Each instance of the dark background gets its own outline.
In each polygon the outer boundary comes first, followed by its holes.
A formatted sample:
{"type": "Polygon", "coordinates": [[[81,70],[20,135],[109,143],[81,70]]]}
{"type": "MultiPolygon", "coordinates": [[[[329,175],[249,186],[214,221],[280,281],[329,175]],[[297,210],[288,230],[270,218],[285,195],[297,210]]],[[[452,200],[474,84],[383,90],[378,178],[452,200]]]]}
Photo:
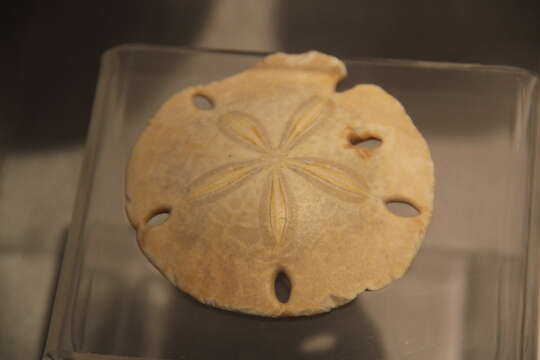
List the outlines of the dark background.
{"type": "Polygon", "coordinates": [[[315,49],[346,57],[379,57],[518,66],[537,72],[540,68],[539,0],[370,1],[284,0],[253,1],[249,0],[203,1],[164,0],[62,1],[22,0],[3,5],[1,32],[3,39],[0,74],[0,318],[0,359],[37,359],[42,349],[59,264],[73,205],[101,54],[111,47],[126,43],[142,43],[258,51],[282,50],[292,52],[315,49]]]}

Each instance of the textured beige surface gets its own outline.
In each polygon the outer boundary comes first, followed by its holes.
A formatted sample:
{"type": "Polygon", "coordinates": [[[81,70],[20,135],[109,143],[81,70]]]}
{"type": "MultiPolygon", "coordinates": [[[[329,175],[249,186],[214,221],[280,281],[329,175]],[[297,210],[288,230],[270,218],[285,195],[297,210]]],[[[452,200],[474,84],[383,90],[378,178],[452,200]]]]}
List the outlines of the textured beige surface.
{"type": "Polygon", "coordinates": [[[335,93],[335,85],[346,73],[344,65],[336,58],[314,52],[298,55],[274,54],[252,68],[221,81],[186,89],[169,100],[151,121],[133,150],[127,173],[127,210],[142,249],[151,262],[175,285],[204,303],[226,309],[268,316],[305,315],[323,312],[348,302],[365,289],[378,289],[403,275],[419,248],[431,215],[433,199],[433,166],[427,145],[398,101],[375,85],[359,85],[343,93],[335,93]],[[421,212],[417,217],[407,218],[390,213],[384,202],[401,199],[412,204],[421,212]],[[291,294],[287,303],[279,302],[274,291],[275,276],[283,271],[291,281],[291,294]],[[382,139],[382,145],[369,151],[350,143],[372,137],[382,139]],[[193,104],[193,95],[203,95],[213,101],[214,109],[202,110],[193,104]],[[145,224],[154,214],[169,211],[171,216],[161,225],[151,227],[145,224]]]}

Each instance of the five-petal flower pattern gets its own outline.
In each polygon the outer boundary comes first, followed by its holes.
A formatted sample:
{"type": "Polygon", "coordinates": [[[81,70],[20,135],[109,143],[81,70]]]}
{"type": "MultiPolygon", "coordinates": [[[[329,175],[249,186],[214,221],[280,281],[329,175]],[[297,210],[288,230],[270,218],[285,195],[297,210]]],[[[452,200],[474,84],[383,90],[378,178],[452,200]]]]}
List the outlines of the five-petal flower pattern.
{"type": "Polygon", "coordinates": [[[328,193],[346,201],[357,202],[365,200],[369,196],[367,182],[352,170],[328,160],[315,157],[294,157],[294,149],[299,143],[308,139],[310,134],[317,128],[332,111],[333,106],[330,100],[320,97],[313,97],[301,105],[293,114],[287,123],[278,146],[273,146],[261,122],[252,116],[243,112],[228,112],[217,121],[220,131],[234,142],[256,152],[259,156],[253,160],[230,163],[204,174],[193,181],[188,188],[188,198],[195,202],[231,191],[262,171],[268,171],[268,179],[266,187],[261,193],[261,227],[265,229],[276,245],[282,243],[289,230],[292,216],[290,191],[287,185],[285,169],[288,169],[304,178],[328,193]]]}

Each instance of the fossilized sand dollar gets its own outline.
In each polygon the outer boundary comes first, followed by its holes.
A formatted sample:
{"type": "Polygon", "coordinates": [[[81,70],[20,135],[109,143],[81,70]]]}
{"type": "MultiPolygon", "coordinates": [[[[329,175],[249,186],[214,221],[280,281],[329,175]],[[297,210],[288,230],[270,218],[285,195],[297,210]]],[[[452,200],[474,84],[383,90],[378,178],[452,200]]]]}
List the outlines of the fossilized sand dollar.
{"type": "Polygon", "coordinates": [[[141,247],[147,257],[168,280],[200,301],[220,308],[265,316],[306,315],[324,312],[348,302],[365,289],[378,289],[403,275],[419,248],[432,212],[434,176],[428,146],[399,102],[376,85],[360,85],[341,93],[335,92],[335,84],[347,74],[344,65],[336,58],[313,51],[299,55],[277,54],[266,57],[261,63],[224,80],[183,90],[164,104],[143,132],[132,152],[127,175],[127,211],[141,247]],[[390,202],[406,202],[419,212],[414,218],[396,215],[387,207],[390,202]],[[288,299],[277,298],[275,287],[276,277],[287,278],[290,284],[288,299]],[[147,221],[160,212],[170,215],[161,225],[150,226],[147,221]],[[379,139],[380,145],[372,150],[354,145],[368,139],[379,139]],[[208,99],[212,106],[208,109],[198,107],[193,100],[199,95],[208,99]]]}

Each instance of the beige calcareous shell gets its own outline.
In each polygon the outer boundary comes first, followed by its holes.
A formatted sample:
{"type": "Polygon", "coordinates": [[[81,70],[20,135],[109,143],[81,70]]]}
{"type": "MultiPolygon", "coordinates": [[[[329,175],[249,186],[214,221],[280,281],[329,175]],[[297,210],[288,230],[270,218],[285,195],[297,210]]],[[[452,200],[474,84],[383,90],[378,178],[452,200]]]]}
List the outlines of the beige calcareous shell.
{"type": "Polygon", "coordinates": [[[345,92],[335,92],[336,83],[347,74],[343,63],[334,57],[312,51],[296,55],[278,53],[267,57],[260,63],[240,73],[218,82],[185,89],[166,102],[145,129],[133,150],[127,172],[127,214],[137,233],[138,241],[146,256],[169,281],[201,302],[225,309],[266,316],[294,316],[321,313],[348,302],[366,289],[375,290],[402,276],[417,253],[431,216],[433,199],[433,166],[427,144],[397,100],[375,85],[358,85],[345,92]],[[404,201],[419,211],[415,217],[399,217],[388,209],[387,202],[404,201]],[[279,273],[290,281],[289,300],[279,300],[274,284],[279,273]],[[381,141],[379,147],[368,149],[353,144],[372,137],[381,141]],[[170,215],[162,225],[150,226],[147,221],[163,211],[170,215]],[[211,101],[211,109],[200,108],[193,101],[199,95],[211,101]]]}

